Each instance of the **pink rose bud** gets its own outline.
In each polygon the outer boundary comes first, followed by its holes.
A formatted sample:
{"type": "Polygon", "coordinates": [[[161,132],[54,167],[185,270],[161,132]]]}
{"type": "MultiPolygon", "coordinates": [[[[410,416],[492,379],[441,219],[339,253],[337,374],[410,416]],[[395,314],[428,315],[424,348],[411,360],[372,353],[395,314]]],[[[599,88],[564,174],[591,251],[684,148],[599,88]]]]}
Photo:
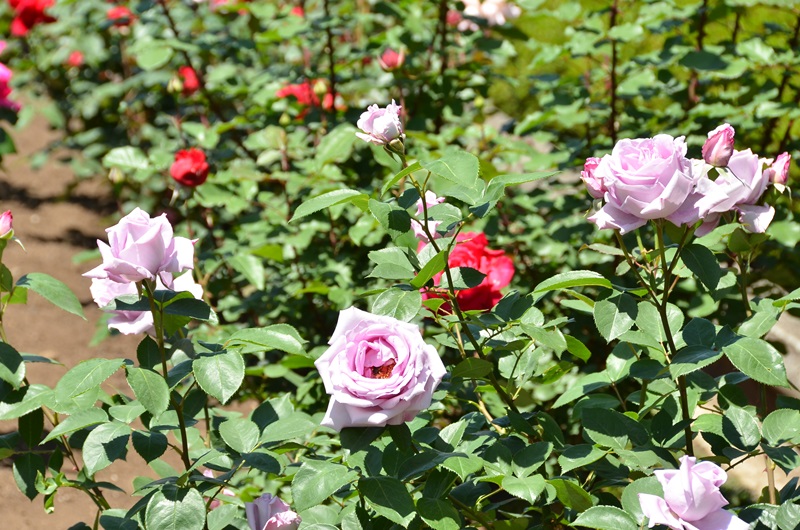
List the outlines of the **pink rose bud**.
{"type": "Polygon", "coordinates": [[[720,126],[708,133],[708,138],[702,148],[702,155],[704,160],[711,165],[718,167],[726,167],[733,153],[734,139],[735,132],[732,126],[726,123],[720,126]]]}
{"type": "Polygon", "coordinates": [[[299,527],[301,520],[295,512],[290,509],[289,505],[277,497],[273,497],[270,493],[266,493],[253,501],[245,503],[245,507],[248,524],[251,530],[295,530],[299,527]]]}
{"type": "Polygon", "coordinates": [[[393,71],[403,66],[405,59],[405,54],[402,49],[399,53],[392,49],[388,49],[379,57],[379,63],[382,69],[389,71],[393,71]]]}
{"type": "Polygon", "coordinates": [[[356,124],[363,132],[355,133],[358,137],[366,141],[374,143],[378,145],[387,145],[396,140],[402,141],[405,136],[399,114],[401,110],[401,106],[395,104],[394,100],[385,108],[379,108],[377,104],[369,106],[367,110],[361,114],[360,118],[356,124]]]}
{"type": "Polygon", "coordinates": [[[780,154],[767,170],[770,182],[777,186],[785,186],[788,179],[788,175],[791,162],[791,155],[785,152],[780,154]]]}
{"type": "MultiPolygon", "coordinates": [[[[422,223],[424,221],[428,229],[436,239],[438,235],[436,231],[441,221],[427,220],[419,221],[416,219],[412,219],[412,228],[416,237],[421,241],[426,243],[429,241],[428,237],[423,228],[422,223]]],[[[426,208],[429,209],[432,207],[445,201],[445,197],[437,197],[436,194],[429,190],[427,190],[425,194],[425,208],[423,208],[423,200],[419,199],[416,204],[417,208],[417,216],[423,216],[426,208]]]]}
{"type": "Polygon", "coordinates": [[[323,380],[326,393],[331,396],[327,411],[320,424],[340,431],[346,427],[375,427],[400,424],[413,420],[419,412],[430,406],[433,393],[447,372],[435,347],[425,342],[418,325],[404,322],[388,316],[375,315],[352,307],[340,312],[336,327],[329,341],[330,347],[314,362],[323,380]]]}
{"type": "Polygon", "coordinates": [[[13,229],[12,225],[13,217],[12,212],[9,210],[1,214],[0,215],[0,239],[10,239],[13,235],[13,229]]]}
{"type": "Polygon", "coordinates": [[[603,198],[606,189],[602,179],[595,174],[595,170],[602,160],[597,157],[591,157],[586,160],[583,171],[581,173],[581,179],[584,181],[591,196],[597,199],[603,198]]]}
{"type": "Polygon", "coordinates": [[[76,50],[71,52],[67,59],[66,64],[71,67],[76,68],[82,66],[84,61],[84,54],[80,51],[76,50]]]}

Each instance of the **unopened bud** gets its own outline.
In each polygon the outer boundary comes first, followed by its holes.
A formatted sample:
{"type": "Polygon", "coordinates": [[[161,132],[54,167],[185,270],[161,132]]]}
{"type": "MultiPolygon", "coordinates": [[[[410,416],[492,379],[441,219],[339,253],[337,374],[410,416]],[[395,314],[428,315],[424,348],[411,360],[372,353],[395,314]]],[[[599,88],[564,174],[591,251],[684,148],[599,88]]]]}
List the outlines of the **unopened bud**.
{"type": "Polygon", "coordinates": [[[717,167],[726,167],[733,153],[734,139],[735,132],[732,126],[728,124],[723,124],[712,131],[708,133],[708,138],[702,148],[702,152],[703,158],[707,163],[717,167]]]}
{"type": "Polygon", "coordinates": [[[0,239],[5,239],[5,240],[13,238],[14,233],[12,223],[13,225],[13,217],[12,212],[9,210],[1,214],[0,215],[0,239]]]}

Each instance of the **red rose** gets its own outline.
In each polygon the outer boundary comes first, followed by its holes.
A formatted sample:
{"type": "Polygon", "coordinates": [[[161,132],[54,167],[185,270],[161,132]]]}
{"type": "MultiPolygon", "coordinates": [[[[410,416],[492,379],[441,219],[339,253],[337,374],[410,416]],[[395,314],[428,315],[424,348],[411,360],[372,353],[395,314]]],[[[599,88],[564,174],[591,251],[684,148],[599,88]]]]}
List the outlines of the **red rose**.
{"type": "MultiPolygon", "coordinates": [[[[500,290],[509,284],[514,275],[514,268],[512,260],[501,250],[495,250],[488,248],[488,243],[484,233],[459,233],[456,238],[457,243],[452,249],[449,255],[448,265],[451,269],[457,267],[469,267],[477,270],[486,275],[481,284],[472,288],[456,291],[456,296],[459,306],[462,310],[487,310],[493,308],[502,297],[500,290]]],[[[442,280],[443,272],[434,276],[435,285],[446,287],[446,280],[442,280]]],[[[436,294],[424,293],[424,298],[440,297],[436,294]]],[[[449,304],[443,304],[442,309],[449,310],[449,304]]]]}
{"type": "Polygon", "coordinates": [[[45,9],[53,5],[54,0],[9,0],[9,5],[14,9],[14,17],[11,24],[11,33],[15,36],[24,36],[34,26],[41,23],[47,23],[54,22],[55,18],[46,14],[45,9]]]}
{"type": "MultiPolygon", "coordinates": [[[[346,107],[337,104],[334,96],[330,91],[325,81],[321,80],[317,80],[313,84],[309,81],[298,84],[287,85],[276,92],[277,98],[285,98],[293,96],[302,107],[321,107],[327,111],[332,110],[335,105],[337,110],[344,110],[346,107]],[[321,102],[315,87],[323,87],[323,90],[327,90],[321,102]]],[[[297,117],[302,118],[308,113],[308,109],[304,109],[297,117]]]]}
{"type": "Polygon", "coordinates": [[[206,181],[209,172],[209,168],[204,152],[195,148],[191,148],[187,150],[179,150],[175,156],[175,160],[171,166],[170,171],[170,175],[179,183],[185,186],[194,187],[201,185],[206,181]]]}
{"type": "Polygon", "coordinates": [[[117,27],[125,27],[130,25],[136,18],[129,8],[125,6],[116,6],[107,11],[107,19],[117,27]]]}
{"type": "Polygon", "coordinates": [[[83,56],[82,52],[76,50],[76,51],[71,52],[66,62],[67,65],[75,68],[79,67],[83,64],[84,60],[84,56],[83,56]]]}
{"type": "Polygon", "coordinates": [[[178,76],[181,77],[183,86],[182,92],[184,96],[189,96],[198,91],[200,87],[200,83],[197,75],[194,69],[190,66],[183,66],[178,69],[178,76]]]}

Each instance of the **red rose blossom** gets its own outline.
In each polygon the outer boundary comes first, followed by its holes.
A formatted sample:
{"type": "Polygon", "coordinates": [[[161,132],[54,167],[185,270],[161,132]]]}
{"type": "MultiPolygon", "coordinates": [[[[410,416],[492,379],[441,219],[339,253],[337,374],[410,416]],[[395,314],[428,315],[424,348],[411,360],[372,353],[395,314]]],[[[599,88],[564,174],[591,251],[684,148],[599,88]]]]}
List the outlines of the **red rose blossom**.
{"type": "Polygon", "coordinates": [[[125,27],[130,25],[136,18],[129,8],[125,6],[116,6],[107,11],[107,19],[117,27],[125,27]]]}
{"type": "Polygon", "coordinates": [[[82,66],[84,60],[84,56],[82,52],[78,50],[71,52],[66,61],[66,64],[71,67],[75,67],[76,68],[82,66]]]}
{"type": "MultiPolygon", "coordinates": [[[[456,242],[449,255],[448,265],[451,269],[457,267],[469,267],[477,270],[486,275],[482,282],[478,286],[467,289],[456,291],[456,298],[460,308],[464,310],[488,310],[495,306],[502,297],[501,289],[510,283],[514,275],[513,261],[501,250],[488,249],[488,241],[483,233],[470,233],[459,233],[456,238],[456,242]]],[[[434,281],[436,286],[446,287],[446,281],[442,280],[443,273],[441,272],[434,276],[434,281]]],[[[426,291],[422,296],[427,299],[441,296],[426,291]]],[[[446,311],[450,309],[449,304],[443,304],[442,309],[446,311]]]]}
{"type": "Polygon", "coordinates": [[[55,18],[45,13],[45,9],[53,5],[54,0],[9,0],[9,5],[14,11],[14,17],[11,24],[11,34],[15,36],[25,36],[31,28],[38,24],[54,22],[55,18]]]}
{"type": "Polygon", "coordinates": [[[170,175],[179,183],[185,186],[194,187],[201,185],[206,181],[209,171],[209,167],[204,152],[195,148],[191,148],[187,150],[179,150],[175,156],[175,160],[170,168],[170,175]]]}
{"type": "Polygon", "coordinates": [[[181,66],[178,70],[178,74],[182,81],[183,87],[182,92],[184,96],[190,96],[199,90],[200,84],[196,71],[190,66],[181,66]]]}
{"type": "MultiPolygon", "coordinates": [[[[309,81],[302,82],[304,83],[287,85],[276,92],[277,98],[286,98],[292,96],[297,100],[298,104],[304,107],[321,107],[327,111],[332,110],[336,104],[334,95],[328,90],[321,101],[314,88],[321,81],[316,81],[313,83],[309,81]]],[[[298,115],[299,118],[303,118],[307,114],[309,109],[307,108],[298,115]]],[[[337,105],[335,109],[340,110],[344,108],[337,105]]]]}

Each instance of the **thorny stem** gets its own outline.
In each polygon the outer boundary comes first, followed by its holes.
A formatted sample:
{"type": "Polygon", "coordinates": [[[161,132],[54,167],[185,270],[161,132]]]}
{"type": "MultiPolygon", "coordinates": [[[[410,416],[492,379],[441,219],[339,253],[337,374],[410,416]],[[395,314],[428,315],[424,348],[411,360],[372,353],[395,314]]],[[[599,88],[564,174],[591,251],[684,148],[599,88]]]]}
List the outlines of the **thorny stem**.
{"type": "Polygon", "coordinates": [[[324,12],[326,19],[326,27],[325,31],[326,35],[326,51],[329,64],[329,76],[330,92],[333,99],[330,112],[335,113],[336,84],[335,73],[334,42],[334,36],[331,28],[329,0],[324,0],[323,4],[324,12]]]}

